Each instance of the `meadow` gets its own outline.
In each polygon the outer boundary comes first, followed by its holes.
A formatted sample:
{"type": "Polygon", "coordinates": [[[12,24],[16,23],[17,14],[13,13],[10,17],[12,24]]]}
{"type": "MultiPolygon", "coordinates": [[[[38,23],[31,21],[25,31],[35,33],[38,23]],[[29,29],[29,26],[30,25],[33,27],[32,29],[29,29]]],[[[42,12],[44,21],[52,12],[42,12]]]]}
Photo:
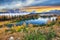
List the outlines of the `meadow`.
{"type": "Polygon", "coordinates": [[[57,17],[59,18],[55,21],[51,21],[53,22],[48,21],[48,24],[44,25],[38,25],[28,24],[28,26],[25,22],[21,25],[16,26],[15,23],[16,22],[20,22],[18,21],[14,20],[16,21],[13,20],[13,21],[9,23],[10,22],[5,23],[8,24],[13,23],[13,26],[10,28],[5,25],[5,24],[2,26],[0,26],[0,40],[9,40],[11,36],[12,38],[13,36],[14,40],[60,40],[60,17],[57,17]]]}

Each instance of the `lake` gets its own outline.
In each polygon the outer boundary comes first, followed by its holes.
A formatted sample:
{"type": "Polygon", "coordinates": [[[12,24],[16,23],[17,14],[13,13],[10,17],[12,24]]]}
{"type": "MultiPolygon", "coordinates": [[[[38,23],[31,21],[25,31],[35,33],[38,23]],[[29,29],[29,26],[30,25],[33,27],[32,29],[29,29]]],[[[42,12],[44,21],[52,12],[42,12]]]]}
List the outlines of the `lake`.
{"type": "MultiPolygon", "coordinates": [[[[22,25],[24,22],[28,25],[29,24],[40,25],[47,24],[48,22],[48,20],[54,21],[52,20],[56,21],[57,17],[51,17],[47,18],[49,17],[46,18],[40,17],[36,19],[31,19],[18,22],[16,23],[17,27],[18,25],[22,25]]],[[[14,25],[12,24],[8,24],[9,25],[6,25],[10,27],[14,25]]]]}

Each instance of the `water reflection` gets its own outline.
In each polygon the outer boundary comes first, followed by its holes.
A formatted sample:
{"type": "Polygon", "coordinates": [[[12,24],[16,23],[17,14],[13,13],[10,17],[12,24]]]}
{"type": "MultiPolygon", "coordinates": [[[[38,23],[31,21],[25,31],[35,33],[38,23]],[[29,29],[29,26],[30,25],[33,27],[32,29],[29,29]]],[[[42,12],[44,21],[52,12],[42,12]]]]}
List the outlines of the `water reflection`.
{"type": "Polygon", "coordinates": [[[39,17],[38,19],[34,19],[22,21],[18,22],[17,25],[20,24],[22,25],[25,21],[26,24],[36,24],[40,25],[45,24],[49,21],[47,20],[52,20],[50,21],[56,20],[56,17],[47,18],[43,18],[39,17]]]}
{"type": "MultiPolygon", "coordinates": [[[[22,25],[24,22],[28,25],[29,24],[40,25],[47,24],[48,20],[54,21],[53,20],[55,21],[57,17],[53,17],[45,18],[40,17],[36,19],[34,19],[24,20],[16,23],[17,27],[18,25],[22,25]]],[[[11,24],[6,25],[10,27],[14,25],[11,24]]]]}

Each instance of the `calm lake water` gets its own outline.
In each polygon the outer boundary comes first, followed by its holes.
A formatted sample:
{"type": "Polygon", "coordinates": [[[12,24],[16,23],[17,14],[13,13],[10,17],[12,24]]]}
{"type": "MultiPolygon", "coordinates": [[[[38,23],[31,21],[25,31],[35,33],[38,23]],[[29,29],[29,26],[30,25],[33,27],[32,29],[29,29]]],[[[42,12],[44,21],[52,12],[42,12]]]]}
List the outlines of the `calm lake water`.
{"type": "Polygon", "coordinates": [[[38,25],[47,24],[48,20],[52,20],[50,21],[56,20],[56,17],[47,18],[43,18],[39,17],[38,19],[33,19],[29,20],[21,21],[17,23],[18,25],[21,24],[21,25],[25,22],[27,24],[37,24],[38,25]]]}
{"type": "Polygon", "coordinates": [[[19,25],[21,25],[25,22],[27,24],[36,24],[41,25],[42,24],[46,24],[48,20],[48,18],[40,18],[36,19],[32,19],[23,21],[18,22],[17,25],[21,24],[19,25]]]}
{"type": "MultiPolygon", "coordinates": [[[[56,17],[44,18],[40,17],[36,19],[32,19],[21,21],[16,23],[16,25],[22,25],[25,21],[26,24],[30,24],[39,25],[47,24],[48,20],[52,20],[50,21],[54,20],[55,21],[57,17],[56,17]]],[[[9,25],[6,25],[10,27],[14,25],[12,24],[8,24],[9,25]]]]}

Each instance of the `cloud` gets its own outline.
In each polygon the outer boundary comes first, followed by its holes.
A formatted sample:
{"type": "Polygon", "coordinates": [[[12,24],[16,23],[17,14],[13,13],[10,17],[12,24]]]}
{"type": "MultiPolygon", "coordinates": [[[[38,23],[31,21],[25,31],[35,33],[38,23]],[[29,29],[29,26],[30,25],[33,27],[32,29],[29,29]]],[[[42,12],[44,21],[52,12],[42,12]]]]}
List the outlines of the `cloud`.
{"type": "MultiPolygon", "coordinates": [[[[44,3],[50,0],[36,0],[30,5],[35,5],[39,4],[43,3],[46,4],[44,3]]],[[[39,5],[39,6],[40,6],[41,5],[39,5]]]]}
{"type": "Polygon", "coordinates": [[[1,6],[0,5],[0,9],[7,8],[17,8],[21,7],[34,5],[40,3],[42,3],[49,0],[14,0],[10,2],[5,2],[5,4],[1,6]]]}
{"type": "Polygon", "coordinates": [[[26,6],[49,6],[47,5],[52,6],[57,5],[55,6],[59,5],[60,7],[60,0],[56,1],[58,0],[8,0],[10,1],[6,0],[0,0],[0,9],[7,9],[16,8],[20,8],[26,6]]]}

